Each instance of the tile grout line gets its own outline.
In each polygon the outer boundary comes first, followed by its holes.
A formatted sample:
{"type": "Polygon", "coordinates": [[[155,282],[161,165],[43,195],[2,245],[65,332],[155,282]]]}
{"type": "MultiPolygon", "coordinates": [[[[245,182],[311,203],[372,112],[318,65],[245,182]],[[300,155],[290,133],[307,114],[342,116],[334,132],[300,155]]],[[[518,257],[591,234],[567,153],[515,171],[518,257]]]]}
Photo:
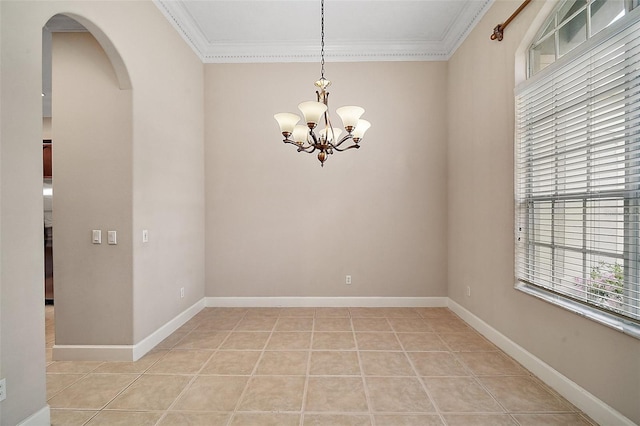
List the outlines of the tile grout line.
{"type": "Polygon", "coordinates": [[[306,413],[306,407],[311,367],[311,360],[313,348],[313,344],[315,328],[316,320],[316,311],[314,308],[314,314],[312,318],[311,331],[309,344],[308,349],[307,362],[307,366],[303,391],[301,406],[301,412],[299,420],[299,426],[303,426],[306,413]]]}
{"type": "MultiPolygon", "coordinates": [[[[264,356],[267,347],[272,337],[278,321],[280,315],[278,315],[272,327],[268,337],[263,346],[259,356],[248,378],[247,382],[239,396],[237,401],[232,412],[227,421],[227,426],[230,426],[235,418],[241,403],[243,400],[253,379],[256,375],[257,370],[260,363],[264,356]]],[[[236,325],[232,331],[240,332],[243,330],[236,330],[239,324],[246,318],[247,318],[248,309],[243,317],[236,325]]]]}
{"type": "Polygon", "coordinates": [[[369,417],[372,425],[375,426],[376,424],[372,403],[365,374],[360,351],[356,334],[355,327],[353,323],[353,315],[350,309],[349,311],[349,317],[355,346],[360,372],[361,380],[369,414],[369,417]]]}
{"type": "MultiPolygon", "coordinates": [[[[398,333],[392,325],[392,329],[394,330],[394,334],[398,340],[404,354],[415,374],[423,390],[424,390],[436,413],[444,425],[448,424],[447,423],[435,400],[432,396],[429,390],[423,377],[419,373],[413,361],[409,355],[404,345],[400,339],[397,333],[398,333]]],[[[420,319],[425,320],[421,315],[420,314],[420,319]]],[[[429,326],[430,329],[434,332],[436,331],[429,326]]],[[[425,322],[429,325],[428,321],[425,322]]]]}
{"type": "MultiPolygon", "coordinates": [[[[231,334],[235,328],[240,323],[241,318],[228,333],[226,337],[219,343],[217,347],[210,356],[203,364],[196,374],[192,375],[191,379],[189,381],[180,392],[173,401],[164,411],[162,415],[156,423],[156,426],[160,424],[166,417],[177,403],[187,392],[191,388],[192,384],[196,381],[200,374],[199,374],[211,360],[215,355],[218,351],[218,350],[226,341],[231,335],[231,334]]],[[[184,339],[185,336],[177,342],[171,349],[173,349],[178,343],[184,339]]],[[[197,325],[192,331],[197,329],[201,325],[197,325]]],[[[221,330],[217,330],[214,332],[218,332],[221,330]]],[[[167,353],[171,352],[169,350],[167,353]]]]}
{"type": "MultiPolygon", "coordinates": [[[[515,422],[520,425],[503,404],[500,403],[497,399],[481,382],[475,373],[471,369],[467,367],[465,363],[462,364],[464,368],[471,373],[471,377],[476,384],[480,386],[480,388],[488,394],[491,398],[503,411],[501,414],[505,414],[509,416],[509,418],[515,422]]],[[[463,351],[455,351],[451,344],[441,337],[440,336],[441,333],[435,330],[440,338],[444,343],[453,357],[457,360],[459,360],[455,353],[459,353],[463,351]]],[[[466,322],[456,315],[455,318],[462,322],[468,326],[466,322]]],[[[470,332],[472,332],[478,335],[480,334],[472,328],[470,332]]],[[[478,351],[481,352],[494,352],[492,351],[478,351]]],[[[485,337],[479,336],[483,339],[485,337]]]]}
{"type": "MultiPolygon", "coordinates": [[[[502,414],[506,415],[518,425],[520,424],[510,411],[489,391],[480,380],[479,376],[459,358],[459,354],[464,351],[455,351],[451,350],[451,354],[470,374],[473,379],[491,398],[503,411],[502,414]]],[[[445,344],[449,345],[445,341],[445,344]]]]}

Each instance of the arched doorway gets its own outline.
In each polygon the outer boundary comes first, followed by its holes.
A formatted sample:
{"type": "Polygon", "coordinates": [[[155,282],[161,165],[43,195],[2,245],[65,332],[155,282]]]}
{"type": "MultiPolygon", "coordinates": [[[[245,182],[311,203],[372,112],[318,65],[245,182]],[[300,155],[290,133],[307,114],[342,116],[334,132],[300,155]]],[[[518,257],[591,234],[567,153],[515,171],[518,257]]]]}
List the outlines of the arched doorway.
{"type": "Polygon", "coordinates": [[[131,92],[128,88],[129,80],[121,60],[112,61],[113,57],[120,58],[109,43],[104,42],[104,35],[87,21],[72,15],[54,15],[43,28],[43,129],[49,127],[52,150],[52,177],[43,179],[54,190],[49,233],[45,222],[45,274],[47,270],[47,244],[53,245],[53,274],[55,309],[55,328],[51,308],[46,309],[47,362],[56,359],[76,359],[82,356],[69,353],[69,348],[126,343],[130,324],[123,325],[110,335],[105,324],[112,325],[113,310],[120,311],[119,302],[131,297],[131,269],[125,266],[131,263],[131,245],[122,236],[114,245],[107,242],[107,231],[123,233],[131,228],[132,131],[131,92]],[[92,240],[93,229],[105,236],[99,242],[92,240]],[[49,54],[50,64],[45,60],[49,54]]]}

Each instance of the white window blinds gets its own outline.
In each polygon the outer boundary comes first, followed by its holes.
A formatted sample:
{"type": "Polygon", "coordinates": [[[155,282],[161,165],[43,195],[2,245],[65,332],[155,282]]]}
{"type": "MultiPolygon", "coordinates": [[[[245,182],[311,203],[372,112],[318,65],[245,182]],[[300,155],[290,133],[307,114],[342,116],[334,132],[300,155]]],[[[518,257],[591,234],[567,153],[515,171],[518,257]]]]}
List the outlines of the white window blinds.
{"type": "Polygon", "coordinates": [[[519,281],[638,323],[640,318],[640,16],[635,10],[611,27],[536,75],[516,91],[516,274],[519,281]]]}

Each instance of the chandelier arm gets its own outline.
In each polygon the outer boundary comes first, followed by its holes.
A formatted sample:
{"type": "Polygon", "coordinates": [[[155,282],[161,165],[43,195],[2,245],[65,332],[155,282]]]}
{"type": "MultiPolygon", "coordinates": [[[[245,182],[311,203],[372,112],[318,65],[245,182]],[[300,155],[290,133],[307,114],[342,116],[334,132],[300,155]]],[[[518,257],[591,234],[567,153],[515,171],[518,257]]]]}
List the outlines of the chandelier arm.
{"type": "Polygon", "coordinates": [[[348,140],[352,140],[353,138],[354,137],[350,134],[346,134],[337,144],[330,144],[335,148],[340,147],[342,144],[348,140]]]}
{"type": "MultiPolygon", "coordinates": [[[[288,139],[286,139],[282,141],[286,144],[291,144],[299,148],[301,145],[292,140],[288,139]]],[[[303,144],[303,148],[308,148],[312,146],[313,145],[309,145],[305,147],[303,144]]]]}
{"type": "Polygon", "coordinates": [[[316,135],[311,129],[309,133],[313,140],[313,143],[309,142],[310,145],[315,145],[319,144],[319,141],[317,136],[316,135]]]}
{"type": "Polygon", "coordinates": [[[338,146],[333,146],[333,150],[334,149],[339,152],[342,152],[351,149],[356,148],[354,149],[359,149],[360,147],[360,145],[354,143],[354,144],[349,146],[345,148],[338,148],[338,146]]]}
{"type": "Polygon", "coordinates": [[[298,152],[312,153],[316,150],[316,146],[314,145],[310,145],[306,146],[302,145],[298,145],[297,153],[298,152]]]}
{"type": "Polygon", "coordinates": [[[299,149],[296,150],[299,152],[305,151],[304,152],[310,153],[314,152],[316,148],[314,145],[310,144],[306,145],[301,145],[290,139],[285,139],[282,141],[286,144],[290,144],[295,146],[299,149]]]}

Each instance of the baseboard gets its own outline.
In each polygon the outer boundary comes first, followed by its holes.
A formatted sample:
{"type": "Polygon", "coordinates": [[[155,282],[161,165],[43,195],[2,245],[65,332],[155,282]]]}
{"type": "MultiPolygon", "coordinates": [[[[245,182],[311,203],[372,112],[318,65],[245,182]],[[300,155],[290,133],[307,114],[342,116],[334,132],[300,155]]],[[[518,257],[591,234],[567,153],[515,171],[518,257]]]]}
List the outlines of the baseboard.
{"type": "Polygon", "coordinates": [[[52,360],[57,361],[133,361],[133,345],[54,345],[52,349],[52,360]]]}
{"type": "Polygon", "coordinates": [[[50,407],[47,405],[22,421],[16,426],[46,426],[50,425],[50,407]]]}
{"type": "Polygon", "coordinates": [[[205,307],[205,298],[204,297],[161,327],[135,345],[133,347],[133,360],[135,361],[139,359],[179,328],[192,318],[205,307]]]}
{"type": "Polygon", "coordinates": [[[78,361],[108,361],[117,362],[122,361],[129,362],[138,360],[164,339],[170,335],[205,307],[205,299],[203,298],[182,312],[145,338],[136,344],[132,345],[54,345],[52,351],[53,360],[78,361]]]}
{"type": "Polygon", "coordinates": [[[604,425],[635,426],[635,423],[584,389],[520,346],[479,318],[465,308],[449,298],[449,308],[480,333],[510,356],[517,361],[574,405],[598,423],[604,425]]]}
{"type": "Polygon", "coordinates": [[[446,297],[205,297],[205,307],[446,307],[448,298],[446,297]]]}

